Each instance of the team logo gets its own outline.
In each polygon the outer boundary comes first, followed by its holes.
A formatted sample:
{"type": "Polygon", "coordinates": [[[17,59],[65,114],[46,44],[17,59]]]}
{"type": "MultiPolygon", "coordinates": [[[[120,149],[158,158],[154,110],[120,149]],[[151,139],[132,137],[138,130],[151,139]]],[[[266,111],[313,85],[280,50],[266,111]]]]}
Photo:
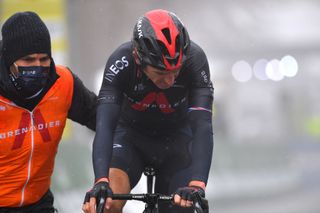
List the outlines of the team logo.
{"type": "Polygon", "coordinates": [[[114,78],[120,71],[124,69],[124,68],[129,66],[129,63],[125,56],[124,56],[117,60],[107,69],[109,70],[106,70],[104,78],[110,82],[112,82],[114,78]]]}
{"type": "Polygon", "coordinates": [[[139,40],[142,36],[143,38],[142,28],[141,30],[142,24],[142,19],[139,19],[137,24],[137,28],[139,40]]]}
{"type": "Polygon", "coordinates": [[[171,113],[175,111],[175,109],[173,109],[167,98],[163,92],[158,93],[154,92],[150,92],[145,96],[143,100],[139,102],[132,105],[130,106],[134,109],[138,111],[144,111],[155,103],[161,111],[163,113],[168,114],[166,113],[171,113]]]}
{"type": "Polygon", "coordinates": [[[122,145],[120,144],[113,144],[113,148],[122,148],[122,145]]]}
{"type": "Polygon", "coordinates": [[[31,121],[31,117],[29,113],[30,112],[23,112],[21,115],[21,119],[18,128],[4,133],[0,133],[0,139],[10,138],[11,137],[15,137],[14,140],[13,144],[11,149],[14,150],[20,148],[21,148],[22,145],[26,135],[29,131],[39,131],[40,134],[43,142],[46,143],[51,141],[51,136],[49,132],[49,128],[52,128],[60,126],[60,122],[59,120],[46,122],[43,117],[40,111],[38,109],[33,112],[32,120],[33,118],[33,125],[30,126],[31,121]]]}
{"type": "MultiPolygon", "coordinates": [[[[46,123],[40,111],[41,110],[35,110],[33,114],[33,118],[35,125],[32,127],[34,128],[38,127],[38,131],[39,131],[42,138],[43,142],[47,142],[51,141],[51,138],[48,128],[44,128],[46,123]]],[[[29,125],[31,119],[29,113],[27,112],[23,112],[22,115],[21,120],[19,125],[19,129],[22,129],[29,125]]],[[[21,134],[17,135],[13,144],[12,149],[17,149],[21,147],[25,137],[26,133],[27,132],[21,132],[21,134]]]]}

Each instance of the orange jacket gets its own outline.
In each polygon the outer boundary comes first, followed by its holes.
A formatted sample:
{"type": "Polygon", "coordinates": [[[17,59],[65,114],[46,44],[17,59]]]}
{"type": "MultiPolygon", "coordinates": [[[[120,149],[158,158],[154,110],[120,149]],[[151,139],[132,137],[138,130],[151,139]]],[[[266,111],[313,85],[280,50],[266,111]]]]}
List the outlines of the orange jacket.
{"type": "Polygon", "coordinates": [[[58,145],[62,135],[69,109],[71,105],[73,92],[73,78],[71,73],[67,68],[60,66],[56,66],[57,74],[60,76],[54,84],[32,112],[17,106],[11,101],[5,98],[0,95],[0,207],[18,207],[28,205],[36,202],[46,193],[50,186],[51,178],[54,166],[54,161],[58,145]]]}

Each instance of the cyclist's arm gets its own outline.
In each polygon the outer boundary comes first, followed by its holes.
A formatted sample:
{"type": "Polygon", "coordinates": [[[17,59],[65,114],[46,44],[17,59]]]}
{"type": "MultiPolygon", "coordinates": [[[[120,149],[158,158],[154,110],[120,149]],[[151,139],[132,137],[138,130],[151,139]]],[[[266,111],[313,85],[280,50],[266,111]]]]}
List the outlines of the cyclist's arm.
{"type": "Polygon", "coordinates": [[[189,185],[196,185],[204,188],[203,182],[205,185],[207,182],[209,172],[211,164],[213,145],[213,138],[212,123],[211,121],[212,117],[210,112],[204,111],[197,110],[190,112],[189,118],[193,132],[192,158],[192,169],[193,167],[192,183],[189,183],[189,185]]]}
{"type": "Polygon", "coordinates": [[[97,110],[96,133],[93,145],[93,164],[96,181],[104,177],[108,177],[109,166],[112,154],[113,144],[113,133],[116,127],[120,114],[124,88],[128,83],[128,79],[131,69],[128,63],[132,64],[132,60],[127,61],[131,52],[130,45],[127,44],[122,45],[116,50],[111,55],[107,61],[104,73],[102,85],[99,93],[97,110]],[[119,63],[122,61],[121,69],[116,68],[115,63],[119,63]]]}
{"type": "Polygon", "coordinates": [[[92,130],[95,130],[96,122],[96,113],[97,99],[97,95],[91,91],[87,89],[79,78],[75,74],[70,71],[72,74],[74,81],[74,85],[72,101],[71,106],[68,113],[68,118],[69,118],[74,121],[86,126],[92,130]]]}
{"type": "Polygon", "coordinates": [[[210,79],[210,74],[208,62],[204,53],[201,48],[197,48],[193,53],[194,63],[191,64],[192,72],[192,80],[190,92],[189,97],[189,115],[188,115],[191,126],[193,132],[192,163],[193,172],[192,181],[198,181],[199,185],[206,184],[211,164],[213,145],[212,115],[213,93],[213,88],[212,83],[210,79]]]}
{"type": "Polygon", "coordinates": [[[98,100],[97,114],[97,118],[96,133],[93,144],[93,164],[95,176],[95,181],[99,180],[99,179],[104,177],[108,177],[108,173],[109,165],[111,159],[113,146],[113,133],[116,127],[116,126],[120,112],[120,105],[116,102],[112,101],[119,96],[112,91],[101,89],[98,100]]]}

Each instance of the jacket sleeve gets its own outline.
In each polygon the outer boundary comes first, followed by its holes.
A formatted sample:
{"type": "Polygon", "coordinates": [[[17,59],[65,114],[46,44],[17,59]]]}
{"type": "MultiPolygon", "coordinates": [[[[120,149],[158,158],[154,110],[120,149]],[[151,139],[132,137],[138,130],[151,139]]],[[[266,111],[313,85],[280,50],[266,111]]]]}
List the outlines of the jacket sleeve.
{"type": "Polygon", "coordinates": [[[192,76],[192,81],[190,90],[189,95],[189,114],[188,118],[192,129],[193,134],[192,153],[192,167],[193,173],[192,180],[197,180],[202,181],[206,183],[207,181],[211,164],[213,152],[213,138],[212,117],[213,95],[213,85],[210,79],[210,74],[209,65],[205,53],[199,48],[198,50],[193,52],[194,59],[191,70],[192,76]]]}
{"type": "Polygon", "coordinates": [[[97,125],[96,132],[93,144],[93,155],[92,153],[93,160],[93,164],[95,177],[95,181],[103,177],[108,177],[108,169],[110,166],[111,159],[113,146],[113,135],[118,119],[120,112],[120,105],[112,103],[108,103],[108,100],[103,100],[101,96],[98,100],[99,104],[97,108],[97,125]]]}
{"type": "Polygon", "coordinates": [[[91,91],[87,89],[79,78],[75,74],[71,72],[74,80],[74,88],[71,106],[68,113],[68,118],[69,118],[74,121],[86,126],[92,130],[96,130],[96,115],[97,99],[97,95],[91,91]]]}

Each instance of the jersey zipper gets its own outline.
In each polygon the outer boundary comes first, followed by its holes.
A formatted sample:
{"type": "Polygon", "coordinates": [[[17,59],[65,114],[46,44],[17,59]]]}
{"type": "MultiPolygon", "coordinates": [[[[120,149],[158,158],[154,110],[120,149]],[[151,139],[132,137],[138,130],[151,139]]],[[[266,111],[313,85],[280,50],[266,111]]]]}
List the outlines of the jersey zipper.
{"type": "Polygon", "coordinates": [[[22,189],[21,201],[19,206],[21,207],[23,205],[25,198],[25,191],[26,187],[29,182],[31,174],[31,168],[32,160],[34,149],[34,129],[33,112],[30,112],[29,110],[29,112],[31,119],[30,118],[31,122],[31,149],[28,164],[28,169],[27,178],[25,183],[22,189]]]}

